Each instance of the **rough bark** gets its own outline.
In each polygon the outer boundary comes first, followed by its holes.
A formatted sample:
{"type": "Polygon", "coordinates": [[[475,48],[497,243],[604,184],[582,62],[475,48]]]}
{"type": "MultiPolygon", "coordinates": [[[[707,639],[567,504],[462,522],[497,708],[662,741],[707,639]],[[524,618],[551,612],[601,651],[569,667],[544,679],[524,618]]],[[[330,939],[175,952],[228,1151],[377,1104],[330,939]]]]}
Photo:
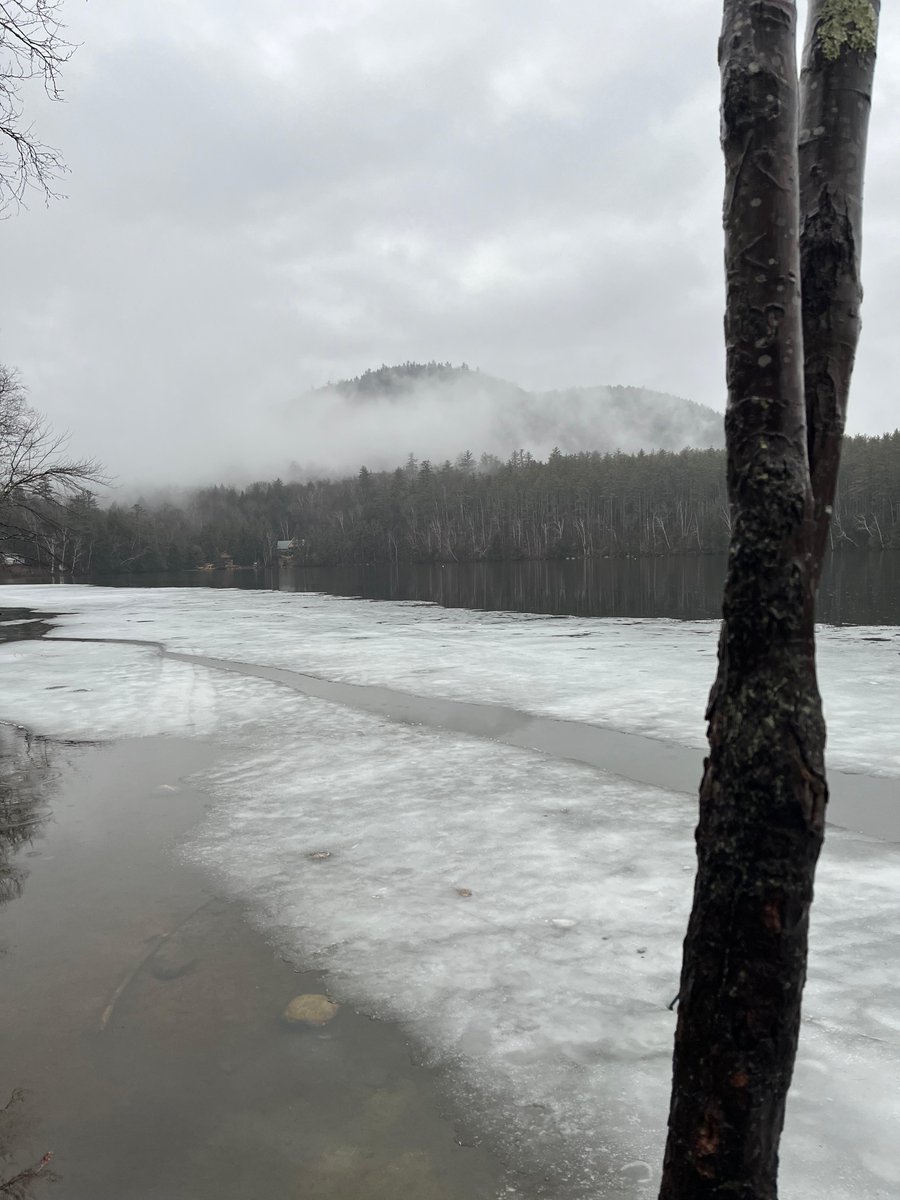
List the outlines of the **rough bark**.
{"type": "Polygon", "coordinates": [[[834,494],[849,383],[859,329],[859,255],[862,181],[878,14],[869,0],[812,0],[804,59],[802,120],[798,132],[793,0],[726,0],[719,52],[722,81],[722,141],[726,164],[725,229],[728,483],[732,530],[716,679],[707,709],[709,750],[701,785],[694,903],[685,943],[661,1200],[776,1200],[778,1149],[798,1039],[814,873],[822,841],[827,791],[824,773],[825,731],[815,673],[814,603],[834,494]]]}
{"type": "Polygon", "coordinates": [[[814,663],[813,501],[808,468],[803,381],[798,219],[795,5],[785,0],[726,0],[720,50],[722,81],[722,141],[726,164],[725,226],[728,486],[733,522],[716,679],[707,711],[710,749],[701,786],[694,903],[684,949],[668,1137],[660,1196],[665,1200],[769,1200],[777,1195],[777,1152],[798,1037],[814,871],[822,840],[826,794],[823,763],[824,729],[814,663]]]}
{"type": "Polygon", "coordinates": [[[859,270],[860,260],[863,181],[880,0],[810,0],[803,56],[799,143],[800,201],[800,237],[806,401],[810,467],[815,503],[815,554],[820,564],[826,544],[835,494],[850,381],[859,334],[862,293],[859,270]]]}

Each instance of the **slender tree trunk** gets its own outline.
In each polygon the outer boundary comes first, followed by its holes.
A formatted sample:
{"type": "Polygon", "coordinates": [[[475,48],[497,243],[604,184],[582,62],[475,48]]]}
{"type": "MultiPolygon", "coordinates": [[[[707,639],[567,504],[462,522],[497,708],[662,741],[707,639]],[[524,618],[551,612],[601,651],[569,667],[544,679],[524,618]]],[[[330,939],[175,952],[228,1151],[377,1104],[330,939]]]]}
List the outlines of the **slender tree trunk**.
{"type": "MultiPolygon", "coordinates": [[[[815,299],[801,312],[795,4],[790,0],[725,0],[719,53],[722,78],[722,140],[726,163],[725,230],[728,407],[726,433],[731,536],[716,679],[707,711],[710,748],[701,785],[694,902],[685,943],[661,1200],[773,1200],[777,1195],[778,1147],[797,1045],[815,867],[822,842],[827,791],[824,774],[825,730],[815,672],[814,603],[831,502],[813,488],[834,487],[842,425],[833,431],[836,407],[845,403],[856,338],[858,235],[845,202],[852,184],[804,189],[804,267],[812,272],[815,299]],[[802,329],[804,317],[815,322],[819,340],[805,375],[818,386],[807,422],[802,329]]],[[[806,87],[831,86],[838,73],[821,80],[823,23],[830,13],[854,28],[866,0],[812,0],[806,87]]],[[[846,136],[858,155],[858,184],[863,176],[860,142],[846,136]]],[[[817,159],[810,149],[803,168],[812,174],[817,159]]],[[[874,59],[874,27],[871,47],[852,51],[874,59]]],[[[815,125],[812,139],[827,136],[815,125]]]]}
{"type": "Polygon", "coordinates": [[[851,374],[860,330],[861,281],[860,264],[863,180],[880,0],[810,0],[803,56],[799,143],[801,256],[806,407],[810,466],[815,503],[815,553],[820,564],[825,550],[835,496],[851,374]]]}

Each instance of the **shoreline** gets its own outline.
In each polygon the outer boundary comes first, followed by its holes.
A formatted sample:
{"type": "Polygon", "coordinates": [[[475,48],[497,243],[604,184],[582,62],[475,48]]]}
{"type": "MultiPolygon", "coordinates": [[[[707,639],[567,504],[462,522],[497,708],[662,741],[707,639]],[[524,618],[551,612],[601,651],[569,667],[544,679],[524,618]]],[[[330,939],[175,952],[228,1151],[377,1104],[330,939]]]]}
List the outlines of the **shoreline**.
{"type": "Polygon", "coordinates": [[[412,1050],[401,1029],[342,1007],[324,1027],[288,1026],[280,1014],[296,995],[327,993],[327,978],[287,962],[253,926],[244,907],[222,896],[214,881],[183,860],[176,849],[209,804],[204,792],[183,779],[215,764],[216,747],[208,741],[161,736],[89,745],[42,742],[49,752],[53,811],[33,840],[22,894],[2,908],[2,1089],[24,1088],[27,1098],[14,1162],[19,1168],[51,1149],[66,1200],[145,1200],[243,1200],[250,1195],[388,1200],[405,1191],[421,1200],[494,1200],[509,1184],[510,1172],[451,1115],[435,1072],[414,1064],[412,1050]]]}

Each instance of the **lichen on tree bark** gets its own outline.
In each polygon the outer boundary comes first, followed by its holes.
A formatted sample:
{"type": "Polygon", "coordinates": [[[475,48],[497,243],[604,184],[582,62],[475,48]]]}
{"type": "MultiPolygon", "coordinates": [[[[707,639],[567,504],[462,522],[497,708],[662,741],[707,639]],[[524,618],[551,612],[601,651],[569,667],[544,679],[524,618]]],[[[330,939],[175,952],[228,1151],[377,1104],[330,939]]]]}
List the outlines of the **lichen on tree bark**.
{"type": "Polygon", "coordinates": [[[825,58],[830,61],[838,60],[844,48],[861,52],[874,51],[877,37],[877,14],[869,0],[826,0],[822,6],[821,19],[817,33],[825,58]]]}

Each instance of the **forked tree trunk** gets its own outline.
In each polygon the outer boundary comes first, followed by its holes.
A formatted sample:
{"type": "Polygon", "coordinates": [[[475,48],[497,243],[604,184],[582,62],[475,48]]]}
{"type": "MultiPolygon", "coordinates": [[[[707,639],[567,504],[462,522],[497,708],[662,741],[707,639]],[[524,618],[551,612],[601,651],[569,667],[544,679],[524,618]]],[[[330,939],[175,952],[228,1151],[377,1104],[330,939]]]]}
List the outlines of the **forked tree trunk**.
{"type": "MultiPolygon", "coordinates": [[[[827,791],[824,774],[825,730],[815,672],[814,607],[830,501],[813,489],[834,487],[842,425],[834,432],[835,407],[845,402],[857,332],[850,310],[858,307],[858,204],[851,214],[845,198],[861,191],[867,105],[856,108],[862,134],[848,132],[844,142],[856,146],[855,193],[848,168],[838,188],[830,180],[842,153],[820,154],[811,147],[836,138],[825,112],[818,114],[803,164],[819,186],[804,189],[804,259],[814,296],[807,310],[819,338],[806,375],[818,388],[807,428],[801,299],[795,4],[790,0],[726,0],[719,52],[722,81],[722,140],[726,163],[725,225],[728,485],[732,524],[717,673],[708,708],[709,752],[701,785],[694,902],[685,943],[661,1200],[774,1200],[777,1194],[778,1147],[797,1045],[815,867],[822,842],[827,791]],[[808,445],[817,471],[810,476],[808,445]]],[[[827,19],[852,32],[866,0],[811,0],[806,87],[834,87],[841,55],[866,60],[869,84],[874,60],[874,23],[870,45],[840,43],[836,60],[826,57],[822,30],[827,19]]],[[[803,105],[806,113],[831,104],[825,95],[803,105]]]]}

